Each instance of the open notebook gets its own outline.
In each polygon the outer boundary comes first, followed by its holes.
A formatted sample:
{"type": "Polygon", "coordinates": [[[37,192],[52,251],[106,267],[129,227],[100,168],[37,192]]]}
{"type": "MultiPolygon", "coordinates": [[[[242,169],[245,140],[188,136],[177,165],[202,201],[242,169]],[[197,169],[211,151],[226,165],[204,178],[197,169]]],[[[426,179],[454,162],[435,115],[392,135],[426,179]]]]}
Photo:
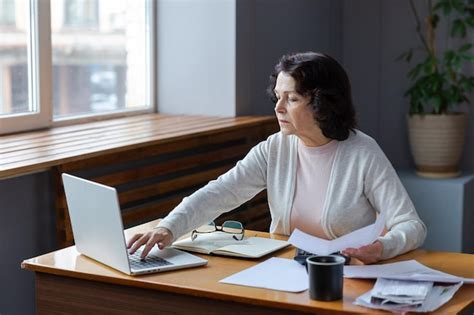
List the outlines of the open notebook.
{"type": "Polygon", "coordinates": [[[290,245],[289,243],[285,241],[258,237],[246,237],[242,240],[235,240],[232,236],[232,234],[220,232],[212,232],[214,233],[200,234],[193,242],[190,237],[177,241],[171,246],[178,249],[206,254],[210,254],[248,258],[258,258],[290,245]]]}

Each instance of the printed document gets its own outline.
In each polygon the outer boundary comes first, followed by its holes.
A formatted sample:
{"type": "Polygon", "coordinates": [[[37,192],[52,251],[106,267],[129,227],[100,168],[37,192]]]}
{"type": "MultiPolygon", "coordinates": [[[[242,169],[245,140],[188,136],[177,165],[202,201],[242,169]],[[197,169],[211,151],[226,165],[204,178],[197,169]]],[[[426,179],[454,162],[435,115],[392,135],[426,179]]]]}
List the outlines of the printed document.
{"type": "MultiPolygon", "coordinates": [[[[434,311],[450,300],[462,285],[462,282],[455,284],[447,285],[435,285],[431,282],[428,282],[431,287],[426,296],[421,302],[419,301],[412,304],[407,303],[405,304],[399,304],[388,302],[383,303],[379,300],[373,298],[373,293],[375,288],[356,298],[354,304],[375,309],[382,309],[394,312],[430,312],[434,311]]],[[[410,281],[400,281],[406,284],[398,284],[402,289],[406,286],[411,286],[410,281]]]]}
{"type": "Polygon", "coordinates": [[[452,275],[430,268],[414,260],[408,260],[394,263],[373,265],[366,265],[360,266],[354,265],[344,267],[344,277],[349,278],[379,278],[379,277],[391,279],[408,280],[427,281],[451,283],[456,283],[460,282],[469,283],[474,283],[474,278],[465,278],[452,275]]]}
{"type": "Polygon", "coordinates": [[[415,281],[397,280],[381,278],[378,278],[371,292],[371,302],[379,304],[397,304],[397,306],[417,306],[422,305],[433,286],[433,282],[425,281],[415,281]]]}
{"type": "Polygon", "coordinates": [[[307,290],[309,281],[305,267],[291,259],[287,259],[273,257],[261,263],[237,273],[219,281],[221,283],[240,285],[290,292],[301,292],[307,290]]]}
{"type": "Polygon", "coordinates": [[[308,252],[318,255],[326,255],[340,251],[349,248],[356,248],[373,243],[380,235],[383,231],[385,222],[383,213],[377,217],[376,222],[368,226],[364,227],[342,236],[333,240],[326,240],[305,233],[297,229],[294,230],[289,239],[288,242],[294,246],[308,252]]]}

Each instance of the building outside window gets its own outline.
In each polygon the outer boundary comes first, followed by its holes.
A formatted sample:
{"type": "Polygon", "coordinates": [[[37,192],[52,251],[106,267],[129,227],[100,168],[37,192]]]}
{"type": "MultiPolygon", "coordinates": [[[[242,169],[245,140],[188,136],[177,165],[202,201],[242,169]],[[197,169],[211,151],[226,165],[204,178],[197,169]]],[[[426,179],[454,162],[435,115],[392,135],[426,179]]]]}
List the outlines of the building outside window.
{"type": "Polygon", "coordinates": [[[31,115],[45,111],[50,111],[50,125],[60,122],[86,117],[138,111],[153,111],[151,78],[153,65],[151,59],[153,55],[150,30],[152,25],[151,0],[52,0],[48,1],[24,0],[0,0],[0,134],[8,132],[10,128],[5,128],[9,118],[21,121],[18,115],[24,115],[24,122],[31,115]],[[48,14],[41,13],[46,5],[48,9],[48,14]],[[45,74],[50,80],[41,79],[45,74]],[[49,101],[44,99],[45,95],[49,95],[49,101]],[[39,35],[43,40],[36,40],[39,35]],[[45,59],[49,62],[38,62],[45,59]],[[47,88],[50,93],[44,93],[47,88]]]}
{"type": "Polygon", "coordinates": [[[14,25],[15,23],[15,0],[0,0],[0,27],[8,26],[10,25],[14,25]]]}
{"type": "Polygon", "coordinates": [[[65,0],[64,5],[65,10],[64,17],[64,26],[83,28],[92,27],[96,27],[99,21],[98,10],[98,0],[65,0]]]}
{"type": "Polygon", "coordinates": [[[28,92],[28,44],[29,38],[28,11],[28,5],[27,0],[20,1],[16,0],[0,0],[0,117],[6,115],[33,112],[28,103],[29,90],[28,92]]]}

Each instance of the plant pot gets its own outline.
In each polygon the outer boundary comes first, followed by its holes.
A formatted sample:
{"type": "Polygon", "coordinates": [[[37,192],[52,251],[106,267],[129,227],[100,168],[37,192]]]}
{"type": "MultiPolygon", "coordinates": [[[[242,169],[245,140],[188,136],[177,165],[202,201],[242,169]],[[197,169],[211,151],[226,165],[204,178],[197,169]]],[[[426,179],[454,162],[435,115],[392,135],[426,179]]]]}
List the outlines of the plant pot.
{"type": "Polygon", "coordinates": [[[415,114],[407,117],[409,140],[411,150],[416,166],[416,172],[419,176],[433,178],[444,178],[455,177],[460,174],[458,167],[460,161],[465,139],[465,132],[467,124],[467,113],[450,114],[437,115],[431,114],[415,114]]]}

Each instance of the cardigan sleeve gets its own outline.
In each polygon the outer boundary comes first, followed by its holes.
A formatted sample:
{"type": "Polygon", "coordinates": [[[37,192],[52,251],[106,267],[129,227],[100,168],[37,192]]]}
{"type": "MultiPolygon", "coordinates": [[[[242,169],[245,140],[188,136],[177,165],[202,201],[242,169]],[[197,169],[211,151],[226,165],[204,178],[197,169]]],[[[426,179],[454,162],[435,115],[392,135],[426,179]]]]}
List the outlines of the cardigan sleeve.
{"type": "Polygon", "coordinates": [[[175,240],[184,234],[217,218],[221,214],[227,212],[237,207],[252,198],[266,187],[268,140],[260,143],[253,147],[243,160],[240,161],[230,170],[216,179],[211,181],[205,186],[198,190],[188,197],[184,198],[180,204],[172,211],[159,223],[158,227],[164,227],[171,231],[174,239],[175,240]]]}
{"type": "Polygon", "coordinates": [[[379,212],[385,213],[385,224],[388,231],[385,235],[377,238],[383,245],[382,259],[388,259],[419,247],[423,243],[427,233],[426,227],[419,217],[414,206],[393,167],[378,145],[374,141],[372,149],[369,155],[364,184],[364,190],[365,194],[374,208],[379,212]]]}

